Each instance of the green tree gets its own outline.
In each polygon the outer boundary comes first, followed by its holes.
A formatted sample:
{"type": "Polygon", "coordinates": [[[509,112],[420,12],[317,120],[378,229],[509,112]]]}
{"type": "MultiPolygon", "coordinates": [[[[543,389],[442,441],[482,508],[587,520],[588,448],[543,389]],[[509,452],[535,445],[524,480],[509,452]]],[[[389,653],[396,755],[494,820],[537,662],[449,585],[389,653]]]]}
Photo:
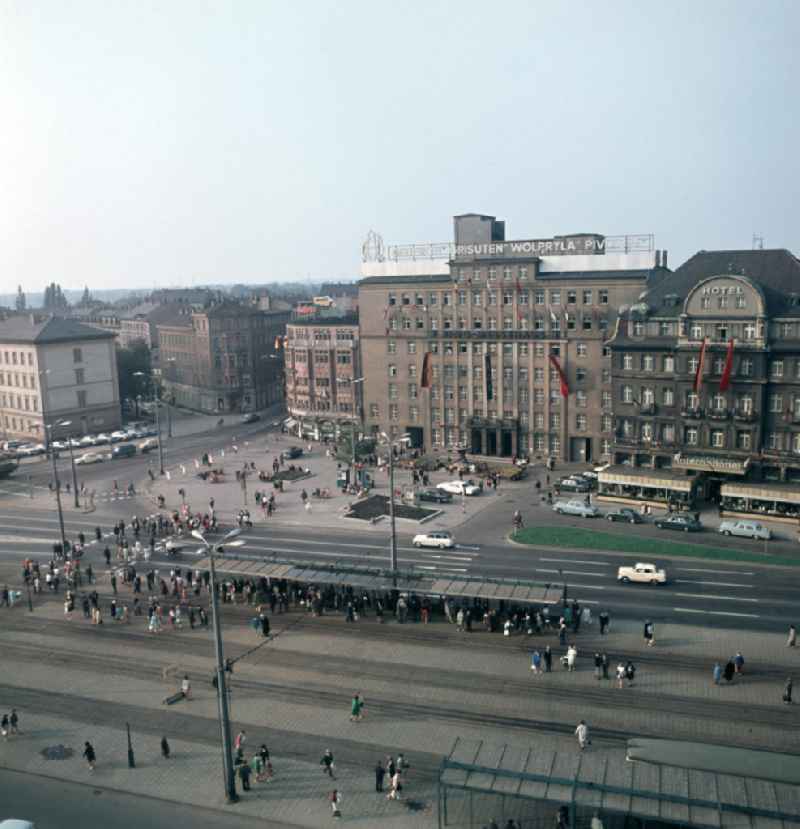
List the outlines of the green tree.
{"type": "MultiPolygon", "coordinates": [[[[343,427],[337,442],[337,460],[346,463],[350,463],[353,457],[352,444],[352,431],[347,427],[343,427]]],[[[355,447],[356,451],[356,462],[362,461],[375,451],[375,440],[371,439],[361,440],[357,439],[355,447]]]]}
{"type": "Polygon", "coordinates": [[[140,340],[135,342],[128,348],[118,347],[116,353],[120,400],[134,400],[138,394],[147,399],[152,398],[152,370],[150,349],[146,343],[140,340]],[[139,371],[145,376],[138,376],[139,371]]]}

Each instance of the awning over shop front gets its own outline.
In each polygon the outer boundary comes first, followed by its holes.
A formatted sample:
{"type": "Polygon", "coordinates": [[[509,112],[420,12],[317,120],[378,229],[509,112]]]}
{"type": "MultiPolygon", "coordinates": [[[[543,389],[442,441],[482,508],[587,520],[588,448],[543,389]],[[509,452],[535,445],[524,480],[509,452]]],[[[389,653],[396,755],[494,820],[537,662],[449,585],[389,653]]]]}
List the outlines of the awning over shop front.
{"type": "Polygon", "coordinates": [[[800,506],[800,486],[795,485],[730,483],[721,485],[721,496],[724,497],[786,503],[800,506]]]}
{"type": "Polygon", "coordinates": [[[655,489],[664,489],[682,492],[690,492],[696,479],[694,476],[678,475],[671,475],[667,470],[640,470],[632,471],[630,467],[621,467],[617,466],[598,473],[598,484],[614,484],[655,489]]]}

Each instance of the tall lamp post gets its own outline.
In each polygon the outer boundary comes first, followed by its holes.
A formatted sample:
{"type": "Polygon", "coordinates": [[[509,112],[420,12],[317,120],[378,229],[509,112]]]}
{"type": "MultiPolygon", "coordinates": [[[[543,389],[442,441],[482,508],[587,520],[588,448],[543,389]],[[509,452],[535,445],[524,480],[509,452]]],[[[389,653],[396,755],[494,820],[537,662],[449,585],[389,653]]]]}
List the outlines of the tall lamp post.
{"type": "MultiPolygon", "coordinates": [[[[357,404],[356,400],[357,396],[357,391],[356,386],[364,382],[364,376],[350,380],[353,387],[353,395],[354,417],[351,423],[351,451],[352,458],[351,463],[352,477],[351,484],[355,485],[356,449],[356,428],[357,416],[360,409],[357,404]]],[[[360,427],[360,416],[357,421],[360,427]]]]}
{"type": "Polygon", "coordinates": [[[394,575],[395,581],[398,567],[397,546],[396,527],[394,505],[394,448],[398,445],[406,445],[410,440],[410,436],[406,434],[399,439],[393,441],[385,433],[381,433],[388,450],[389,480],[389,487],[390,491],[389,500],[390,530],[391,534],[390,543],[390,567],[394,575]]]}
{"type": "Polygon", "coordinates": [[[51,458],[54,479],[54,483],[56,495],[60,534],[62,549],[62,554],[66,557],[66,541],[63,516],[63,512],[60,491],[60,479],[59,481],[56,459],[56,453],[52,445],[52,438],[51,431],[54,425],[63,425],[61,424],[46,424],[45,421],[44,426],[51,458]]]}
{"type": "MultiPolygon", "coordinates": [[[[161,430],[160,425],[160,418],[159,414],[160,400],[156,392],[156,386],[153,382],[153,400],[155,411],[158,446],[159,468],[159,475],[164,476],[165,472],[161,430]]],[[[140,377],[145,377],[149,376],[144,372],[139,371],[133,372],[133,376],[140,377]]]]}
{"type": "MultiPolygon", "coordinates": [[[[209,556],[209,561],[212,621],[214,628],[218,708],[222,749],[225,797],[228,803],[239,801],[235,786],[234,769],[231,754],[232,744],[225,676],[225,665],[218,605],[214,552],[223,552],[226,543],[235,539],[241,532],[236,528],[226,534],[218,544],[211,545],[199,530],[192,530],[192,536],[201,542],[209,556]]],[[[238,546],[236,541],[230,546],[238,546]]]]}
{"type": "MultiPolygon", "coordinates": [[[[75,462],[72,443],[72,439],[67,436],[67,444],[70,458],[74,497],[74,505],[77,510],[80,506],[78,494],[78,486],[75,462]]],[[[59,426],[66,426],[71,425],[70,420],[56,424],[59,426]]]]}

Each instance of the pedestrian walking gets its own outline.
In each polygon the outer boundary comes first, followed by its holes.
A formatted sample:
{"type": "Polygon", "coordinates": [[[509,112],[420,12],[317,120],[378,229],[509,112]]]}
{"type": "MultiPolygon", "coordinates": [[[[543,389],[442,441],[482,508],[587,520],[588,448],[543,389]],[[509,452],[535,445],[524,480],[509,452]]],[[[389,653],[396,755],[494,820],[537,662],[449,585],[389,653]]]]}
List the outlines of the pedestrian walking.
{"type": "Polygon", "coordinates": [[[602,658],[599,652],[595,652],[594,657],[594,666],[595,678],[599,681],[602,675],[602,658]]]}
{"type": "Polygon", "coordinates": [[[599,620],[600,636],[604,635],[608,629],[610,624],[610,619],[609,614],[605,609],[599,613],[599,620]]]}
{"type": "Polygon", "coordinates": [[[796,647],[797,635],[796,629],[794,624],[790,624],[789,628],[788,637],[786,644],[789,647],[796,647]]]}
{"type": "Polygon", "coordinates": [[[9,719],[9,733],[12,735],[18,735],[19,731],[18,729],[19,719],[16,709],[12,709],[9,719]]]}
{"type": "Polygon", "coordinates": [[[332,811],[332,816],[337,819],[341,817],[340,805],[341,803],[341,794],[336,788],[329,793],[329,800],[332,811]]]}
{"type": "Polygon", "coordinates": [[[625,666],[622,662],[617,665],[616,672],[617,686],[620,690],[623,688],[625,676],[625,666]]]}
{"type": "Polygon", "coordinates": [[[545,673],[551,672],[552,668],[552,653],[551,649],[549,645],[546,645],[543,657],[544,659],[544,669],[545,673]]]}
{"type": "Polygon", "coordinates": [[[784,687],[783,695],[782,699],[784,703],[788,704],[792,704],[792,697],[793,683],[791,678],[787,678],[786,683],[784,687]]]}
{"type": "Polygon", "coordinates": [[[161,754],[164,759],[169,759],[170,755],[170,747],[166,736],[162,736],[161,743],[161,754]]]}
{"type": "Polygon", "coordinates": [[[251,768],[249,764],[242,762],[238,768],[238,772],[242,785],[243,791],[248,791],[251,789],[250,782],[251,768]]]}
{"type": "Polygon", "coordinates": [[[715,685],[719,685],[722,677],[722,669],[718,661],[713,668],[713,680],[715,685]]]}
{"type": "Polygon", "coordinates": [[[382,793],[383,789],[383,782],[386,772],[385,768],[379,760],[375,767],[375,788],[376,792],[382,793]]]}
{"type": "Polygon", "coordinates": [[[270,754],[266,745],[262,743],[259,749],[259,755],[265,768],[270,761],[270,754]]]}
{"type": "Polygon", "coordinates": [[[82,756],[86,759],[87,765],[91,772],[95,771],[96,758],[96,754],[92,744],[88,741],[86,741],[82,756]]]}
{"type": "Polygon", "coordinates": [[[351,704],[351,714],[350,718],[351,722],[360,721],[362,718],[362,710],[364,706],[363,700],[357,692],[353,697],[351,704]]]}
{"type": "Polygon", "coordinates": [[[400,769],[396,768],[394,773],[391,777],[390,784],[390,790],[387,799],[398,800],[402,799],[400,792],[402,791],[402,784],[400,779],[401,775],[400,769]]]}
{"type": "Polygon", "coordinates": [[[6,712],[0,721],[0,735],[7,739],[9,733],[10,723],[8,714],[6,712]]]}
{"type": "Polygon", "coordinates": [[[735,673],[735,666],[732,660],[729,659],[725,666],[723,670],[723,675],[726,681],[729,683],[733,680],[735,673]]]}
{"type": "Polygon", "coordinates": [[[573,643],[567,648],[567,668],[569,672],[574,672],[576,663],[577,654],[577,650],[573,643]]]}
{"type": "Polygon", "coordinates": [[[740,651],[737,652],[733,659],[736,674],[743,675],[744,658],[740,651]]]}
{"type": "Polygon", "coordinates": [[[652,646],[655,644],[654,635],[654,624],[649,620],[644,623],[644,641],[647,646],[652,646]]]}
{"type": "Polygon", "coordinates": [[[334,757],[330,749],[325,751],[325,752],[319,764],[323,766],[323,772],[333,779],[335,779],[335,773],[334,775],[335,768],[334,757]]]}
{"type": "Polygon", "coordinates": [[[581,720],[576,728],[575,733],[576,734],[580,750],[585,750],[586,747],[591,744],[588,733],[588,728],[585,721],[581,720]]]}
{"type": "Polygon", "coordinates": [[[188,675],[184,675],[184,677],[181,683],[181,690],[185,699],[191,699],[191,684],[189,680],[188,675]]]}
{"type": "Polygon", "coordinates": [[[531,670],[535,675],[539,675],[541,667],[541,656],[538,650],[534,650],[531,655],[531,670]]]}
{"type": "Polygon", "coordinates": [[[239,750],[243,750],[247,738],[246,733],[243,729],[237,733],[234,742],[234,749],[239,750]]]}
{"type": "Polygon", "coordinates": [[[609,659],[606,652],[601,653],[602,677],[605,680],[609,680],[609,659]]]}
{"type": "Polygon", "coordinates": [[[632,661],[628,660],[625,666],[625,676],[628,682],[628,686],[632,686],[634,682],[636,669],[632,661]]]}

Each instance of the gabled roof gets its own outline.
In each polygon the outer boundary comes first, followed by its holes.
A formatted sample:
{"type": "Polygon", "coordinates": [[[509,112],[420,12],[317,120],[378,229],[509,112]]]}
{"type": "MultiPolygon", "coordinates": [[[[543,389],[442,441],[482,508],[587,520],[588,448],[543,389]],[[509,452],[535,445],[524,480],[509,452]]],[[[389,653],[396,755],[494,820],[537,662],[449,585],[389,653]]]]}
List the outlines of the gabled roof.
{"type": "Polygon", "coordinates": [[[655,280],[645,300],[650,309],[651,317],[676,317],[681,314],[686,296],[697,284],[708,277],[730,275],[745,276],[762,288],[765,297],[767,312],[771,317],[787,313],[800,314],[800,306],[796,303],[800,297],[800,260],[786,249],[740,250],[700,251],[691,257],[673,272],[655,280]],[[667,301],[671,294],[673,301],[667,301]]]}
{"type": "Polygon", "coordinates": [[[88,325],[73,319],[51,316],[43,318],[28,314],[10,317],[0,322],[0,342],[7,343],[45,344],[50,343],[98,339],[114,339],[116,335],[111,331],[88,325]]]}

